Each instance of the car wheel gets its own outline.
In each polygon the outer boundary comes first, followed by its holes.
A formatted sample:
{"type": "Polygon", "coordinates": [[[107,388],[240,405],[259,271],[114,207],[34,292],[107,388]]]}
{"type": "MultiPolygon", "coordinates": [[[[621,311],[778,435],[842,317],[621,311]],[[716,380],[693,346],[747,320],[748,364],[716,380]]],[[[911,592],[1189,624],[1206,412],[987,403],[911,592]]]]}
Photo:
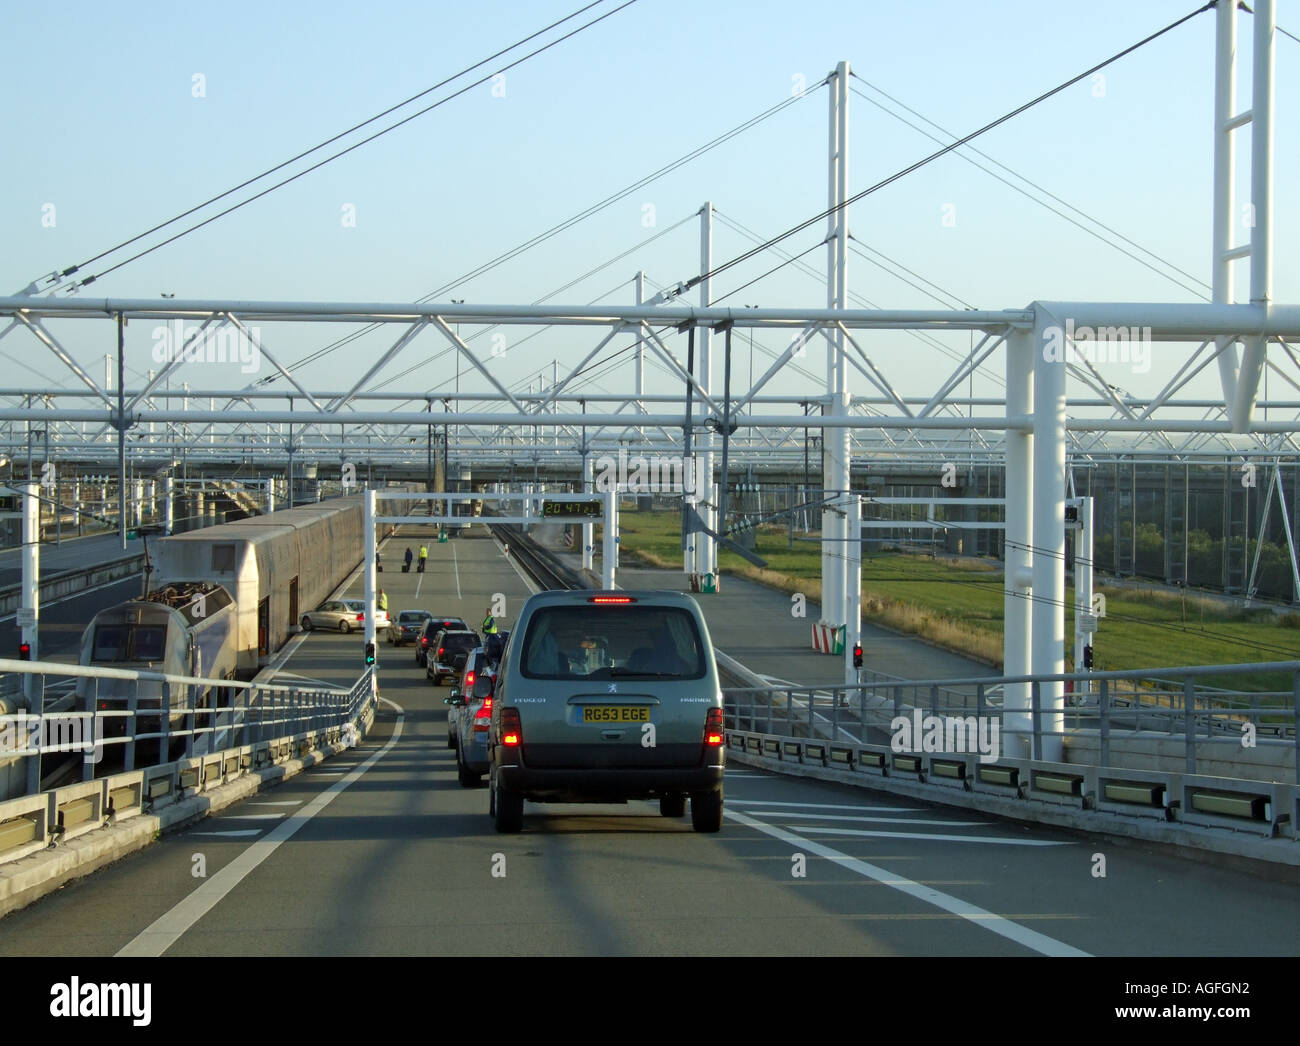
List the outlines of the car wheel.
{"type": "Polygon", "coordinates": [[[339,631],[344,634],[349,634],[351,630],[348,621],[344,620],[339,622],[339,631]]]}
{"type": "Polygon", "coordinates": [[[313,628],[312,620],[308,615],[304,615],[301,620],[300,624],[304,631],[311,631],[313,628]]]}
{"type": "Polygon", "coordinates": [[[498,786],[495,790],[494,821],[496,830],[501,833],[518,833],[522,827],[523,797],[521,794],[504,790],[498,786]]]}
{"type": "Polygon", "coordinates": [[[686,811],[686,796],[682,794],[662,796],[660,800],[660,812],[662,816],[672,818],[679,818],[684,816],[686,811]]]}
{"type": "Polygon", "coordinates": [[[721,829],[723,808],[723,790],[719,788],[714,791],[691,793],[691,816],[693,829],[698,832],[717,832],[721,829]]]}

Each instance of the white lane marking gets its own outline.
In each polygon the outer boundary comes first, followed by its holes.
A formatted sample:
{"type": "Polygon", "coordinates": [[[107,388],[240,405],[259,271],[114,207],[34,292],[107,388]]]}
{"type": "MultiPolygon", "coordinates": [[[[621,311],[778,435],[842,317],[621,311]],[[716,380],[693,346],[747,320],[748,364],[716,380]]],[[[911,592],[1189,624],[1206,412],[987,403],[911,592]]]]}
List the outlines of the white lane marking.
{"type": "Polygon", "coordinates": [[[389,699],[379,698],[398,712],[390,739],[354,771],[324,791],[301,810],[280,823],[263,838],[253,843],[236,858],[130,941],[115,954],[121,957],[142,956],[159,957],[286,841],[390,751],[403,734],[404,710],[389,699]]]}
{"type": "Polygon", "coordinates": [[[899,837],[948,842],[963,842],[999,845],[1039,846],[1054,846],[1071,845],[1066,841],[1035,840],[1009,837],[952,835],[936,833],[895,832],[847,829],[813,826],[800,826],[802,830],[816,834],[834,835],[852,837],[881,837],[892,838],[899,837]]]}
{"type": "Polygon", "coordinates": [[[986,826],[989,822],[950,821],[934,819],[833,815],[814,812],[754,810],[746,811],[756,816],[766,816],[785,818],[813,818],[830,821],[870,823],[900,824],[963,827],[971,827],[986,826]]]}
{"type": "Polygon", "coordinates": [[[856,873],[962,918],[1034,951],[1050,956],[1091,957],[1087,953],[972,904],[879,867],[849,856],[812,840],[727,809],[727,817],[778,839],[785,843],[833,861],[856,873]]]}
{"type": "Polygon", "coordinates": [[[199,831],[187,833],[189,837],[249,837],[261,834],[261,829],[253,829],[249,830],[207,831],[199,831]]]}
{"type": "Polygon", "coordinates": [[[456,583],[457,595],[458,600],[462,598],[459,576],[458,563],[455,544],[452,544],[451,548],[453,561],[454,573],[456,583]]]}
{"type": "Polygon", "coordinates": [[[726,802],[733,805],[738,804],[768,807],[792,807],[804,809],[848,810],[852,811],[912,813],[922,812],[920,808],[911,808],[887,806],[867,806],[843,804],[829,804],[823,803],[766,801],[755,799],[743,799],[726,796],[726,802]]]}
{"type": "Polygon", "coordinates": [[[267,806],[271,807],[288,806],[294,806],[301,805],[302,800],[292,800],[294,801],[256,802],[251,802],[244,804],[250,806],[267,806]]]}
{"type": "Polygon", "coordinates": [[[417,574],[417,585],[414,596],[418,598],[420,594],[420,591],[424,574],[421,572],[417,574]]]}
{"type": "Polygon", "coordinates": [[[256,814],[230,814],[223,817],[223,820],[279,820],[285,817],[287,813],[282,812],[278,813],[256,814]]]}

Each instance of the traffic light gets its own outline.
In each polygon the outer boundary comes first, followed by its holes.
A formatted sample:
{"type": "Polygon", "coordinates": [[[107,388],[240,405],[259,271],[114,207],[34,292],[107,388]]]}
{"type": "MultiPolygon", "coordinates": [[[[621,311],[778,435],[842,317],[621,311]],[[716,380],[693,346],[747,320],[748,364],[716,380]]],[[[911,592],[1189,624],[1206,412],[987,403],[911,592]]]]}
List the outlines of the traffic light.
{"type": "Polygon", "coordinates": [[[374,666],[376,659],[376,648],[373,642],[365,643],[364,657],[366,666],[374,666]]]}
{"type": "Polygon", "coordinates": [[[27,642],[21,642],[19,648],[19,660],[27,661],[31,660],[31,644],[27,642]]]}
{"type": "Polygon", "coordinates": [[[854,668],[861,668],[863,665],[863,652],[861,644],[855,644],[853,648],[853,664],[854,668]]]}
{"type": "Polygon", "coordinates": [[[1083,667],[1090,670],[1093,666],[1093,649],[1091,645],[1085,645],[1083,649],[1083,667]]]}

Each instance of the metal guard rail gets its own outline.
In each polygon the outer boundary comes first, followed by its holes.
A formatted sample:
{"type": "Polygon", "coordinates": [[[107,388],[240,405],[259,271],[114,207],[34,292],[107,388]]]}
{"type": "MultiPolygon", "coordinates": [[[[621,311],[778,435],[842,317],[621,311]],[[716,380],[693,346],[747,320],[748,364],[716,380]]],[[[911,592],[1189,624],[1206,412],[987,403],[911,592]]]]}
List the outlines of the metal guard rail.
{"type": "MultiPolygon", "coordinates": [[[[55,713],[42,717],[64,727],[79,723],[80,738],[73,741],[5,748],[0,754],[5,760],[69,751],[83,751],[83,781],[0,802],[0,863],[15,860],[92,830],[141,813],[149,813],[254,772],[329,746],[355,744],[368,728],[377,699],[373,670],[367,670],[351,688],[311,688],[170,676],[165,674],[0,659],[0,672],[137,679],[172,686],[203,684],[231,688],[243,697],[222,708],[173,708],[171,714],[185,716],[185,728],[169,730],[170,715],[159,716],[157,708],[124,711],[55,713]],[[92,776],[103,750],[116,743],[132,754],[137,743],[155,739],[163,743],[184,736],[185,755],[140,769],[129,768],[97,778],[92,776]],[[111,718],[161,721],[163,729],[113,738],[94,733],[95,725],[111,718]],[[196,741],[224,733],[226,744],[196,753],[196,741]],[[86,739],[96,742],[95,760],[90,760],[86,739]]],[[[34,714],[0,715],[0,738],[29,733],[34,714]]]]}
{"type": "Polygon", "coordinates": [[[1153,817],[1159,820],[1251,831],[1300,841],[1300,661],[1064,675],[907,681],[879,678],[860,686],[786,687],[724,687],[728,748],[759,759],[844,770],[855,776],[900,779],[931,788],[948,788],[1095,811],[1153,817]],[[1257,693],[1197,687],[1198,679],[1247,673],[1270,672],[1290,674],[1291,689],[1257,693]],[[972,730],[993,722],[1011,724],[1012,752],[1005,743],[986,753],[971,743],[972,730]],[[1030,708],[1007,709],[990,702],[990,694],[1016,684],[1029,684],[1030,708]],[[917,745],[911,738],[922,722],[957,726],[939,746],[917,745]],[[1075,703],[1060,709],[1043,707],[1043,686],[1073,682],[1075,703]],[[1170,761],[1163,754],[1137,751],[1143,745],[1169,743],[1182,754],[1182,767],[1136,767],[1132,763],[1170,761]],[[1253,749],[1265,749],[1268,762],[1252,767],[1239,761],[1248,724],[1255,732],[1253,749]],[[1070,763],[1044,759],[1046,740],[1059,739],[1072,749],[1070,763]],[[1237,773],[1202,773],[1203,747],[1237,773]],[[1160,687],[1143,688],[1158,672],[1160,687]],[[1097,758],[1076,759],[1095,747],[1097,758]]]}

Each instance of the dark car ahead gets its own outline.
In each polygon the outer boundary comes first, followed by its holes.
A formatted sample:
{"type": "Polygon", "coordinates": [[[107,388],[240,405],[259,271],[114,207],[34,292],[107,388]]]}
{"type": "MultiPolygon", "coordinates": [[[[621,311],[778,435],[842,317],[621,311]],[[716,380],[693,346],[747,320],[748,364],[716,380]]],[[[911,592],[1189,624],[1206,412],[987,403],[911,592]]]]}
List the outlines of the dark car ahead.
{"type": "Polygon", "coordinates": [[[479,635],[472,631],[461,629],[442,629],[437,632],[431,640],[426,652],[426,677],[439,686],[444,680],[453,681],[459,677],[468,654],[482,644],[479,635]]]}
{"type": "Polygon", "coordinates": [[[426,621],[423,629],[420,633],[416,644],[415,659],[416,663],[423,667],[427,667],[426,655],[430,645],[438,632],[445,629],[468,630],[468,626],[463,619],[456,617],[433,615],[426,621]]]}
{"type": "Polygon", "coordinates": [[[413,643],[417,642],[422,631],[424,623],[433,616],[429,611],[421,610],[402,610],[389,625],[387,637],[390,645],[399,646],[408,642],[413,643]]]}
{"type": "Polygon", "coordinates": [[[513,832],[522,828],[523,802],[622,802],[634,799],[657,799],[664,817],[682,817],[689,797],[693,827],[700,832],[718,832],[722,823],[725,752],[722,699],[710,636],[700,608],[692,597],[671,591],[545,592],[532,595],[521,610],[496,677],[488,738],[491,813],[498,831],[513,832]]]}

